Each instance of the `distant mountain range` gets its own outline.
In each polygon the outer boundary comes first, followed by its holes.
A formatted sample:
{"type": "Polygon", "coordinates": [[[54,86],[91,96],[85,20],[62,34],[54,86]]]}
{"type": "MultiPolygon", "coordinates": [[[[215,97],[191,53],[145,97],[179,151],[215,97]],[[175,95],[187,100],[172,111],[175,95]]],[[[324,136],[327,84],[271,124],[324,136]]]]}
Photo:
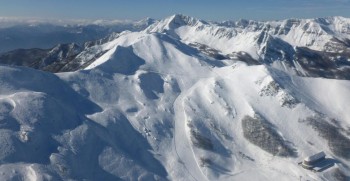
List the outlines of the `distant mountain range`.
{"type": "MultiPolygon", "coordinates": [[[[95,59],[102,55],[101,52],[94,56],[84,57],[85,54],[100,45],[108,42],[119,36],[119,32],[123,30],[138,31],[144,31],[148,33],[165,33],[170,35],[174,38],[179,38],[189,46],[193,47],[215,58],[227,59],[239,57],[249,63],[260,64],[279,64],[281,68],[289,67],[299,75],[308,76],[318,76],[331,78],[348,79],[350,78],[348,74],[350,62],[349,58],[350,52],[350,20],[342,17],[338,17],[311,19],[291,19],[280,21],[263,22],[244,20],[220,22],[207,22],[183,15],[177,15],[160,21],[150,19],[146,19],[136,23],[125,24],[102,28],[104,32],[96,31],[91,31],[100,36],[105,36],[103,39],[91,41],[82,42],[82,40],[69,39],[69,36],[63,36],[75,44],[60,44],[51,49],[19,49],[0,54],[0,62],[7,64],[28,66],[53,72],[72,71],[78,70],[85,67],[95,59]],[[117,31],[107,36],[107,32],[113,31],[117,31]],[[68,46],[73,50],[68,50],[68,46]],[[26,55],[24,60],[22,55],[26,55]],[[67,54],[64,52],[72,52],[67,54]],[[54,57],[60,55],[60,57],[54,57]]],[[[85,36],[95,40],[96,36],[86,34],[85,36]]],[[[83,29],[89,29],[89,26],[79,28],[83,29]]],[[[50,39],[51,35],[42,39],[50,39]]],[[[17,35],[22,34],[19,32],[13,32],[17,35]]],[[[93,26],[91,29],[98,28],[93,26]]],[[[59,39],[65,43],[65,40],[59,39]]]]}
{"type": "Polygon", "coordinates": [[[191,180],[195,181],[216,180],[321,180],[338,181],[350,179],[350,112],[349,107],[350,95],[350,19],[341,17],[309,19],[293,19],[263,22],[247,20],[216,22],[209,22],[183,15],[174,15],[161,20],[148,19],[110,34],[96,33],[104,37],[97,40],[61,42],[51,48],[16,49],[0,54],[0,180],[121,180],[191,180]],[[304,158],[324,150],[326,157],[320,164],[313,164],[317,171],[308,170],[298,165],[304,158]]]}
{"type": "Polygon", "coordinates": [[[106,21],[102,20],[94,21],[70,21],[48,20],[38,20],[16,19],[12,19],[0,18],[0,53],[18,49],[38,48],[45,49],[51,48],[59,44],[74,43],[81,45],[86,42],[101,39],[114,32],[121,32],[126,30],[137,31],[142,30],[154,22],[153,19],[148,18],[138,21],[106,21]]]}

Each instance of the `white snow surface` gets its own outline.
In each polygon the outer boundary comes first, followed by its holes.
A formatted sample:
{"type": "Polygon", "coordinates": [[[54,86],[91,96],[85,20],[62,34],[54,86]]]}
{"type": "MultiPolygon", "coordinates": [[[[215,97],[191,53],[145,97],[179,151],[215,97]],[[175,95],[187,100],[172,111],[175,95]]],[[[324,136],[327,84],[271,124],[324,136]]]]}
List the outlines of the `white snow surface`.
{"type": "Polygon", "coordinates": [[[306,47],[315,50],[325,50],[325,45],[333,38],[341,39],[350,38],[350,19],[341,17],[335,17],[312,19],[291,19],[276,21],[269,21],[263,22],[248,20],[244,20],[233,22],[224,22],[220,23],[214,22],[207,22],[183,15],[174,15],[172,16],[152,25],[144,31],[149,32],[165,32],[177,36],[186,42],[195,42],[210,46],[226,54],[234,52],[244,51],[251,54],[254,58],[258,58],[259,52],[258,46],[256,46],[259,37],[263,31],[267,31],[272,36],[287,42],[293,46],[306,47]]]}
{"type": "MultiPolygon", "coordinates": [[[[216,60],[187,45],[190,42],[198,42],[228,53],[236,51],[254,52],[258,51],[249,45],[257,34],[246,29],[241,32],[227,25],[212,24],[180,15],[176,15],[158,23],[141,32],[125,32],[112,41],[102,45],[98,45],[95,49],[105,53],[84,70],[73,72],[53,74],[22,67],[0,66],[0,180],[165,180],[300,180],[336,180],[329,174],[335,169],[339,169],[346,174],[350,173],[350,159],[340,155],[330,148],[330,142],[307,122],[303,121],[311,117],[327,123],[336,126],[340,134],[349,139],[350,119],[350,82],[346,80],[301,77],[264,65],[249,66],[237,60],[216,60]],[[246,116],[253,117],[257,114],[264,118],[278,135],[295,150],[295,156],[285,157],[272,154],[252,143],[244,136],[242,122],[246,116]],[[328,157],[337,160],[337,165],[322,172],[314,172],[304,169],[297,164],[306,157],[323,150],[328,157]],[[286,100],[298,100],[293,104],[285,106],[286,100]],[[181,23],[186,19],[186,27],[181,23]],[[221,32],[219,39],[215,33],[221,32]],[[280,86],[274,87],[274,82],[280,86]]],[[[310,37],[315,43],[310,46],[319,49],[330,36],[319,29],[317,25],[313,26],[314,20],[297,20],[309,23],[310,35],[298,34],[301,25],[292,25],[294,35],[279,35],[283,39],[293,42],[298,46],[307,44],[310,37]]],[[[340,34],[345,28],[339,25],[331,26],[331,30],[340,34]]],[[[328,20],[338,22],[349,21],[343,18],[338,17],[328,20]]],[[[277,27],[287,23],[287,20],[275,22],[277,27]]],[[[348,31],[341,36],[349,37],[348,31]]]]}

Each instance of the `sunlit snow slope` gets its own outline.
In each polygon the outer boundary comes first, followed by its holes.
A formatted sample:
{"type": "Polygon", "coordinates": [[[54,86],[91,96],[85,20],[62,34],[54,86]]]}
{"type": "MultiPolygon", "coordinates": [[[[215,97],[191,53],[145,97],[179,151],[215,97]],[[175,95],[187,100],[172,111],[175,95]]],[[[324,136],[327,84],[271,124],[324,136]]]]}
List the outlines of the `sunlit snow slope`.
{"type": "MultiPolygon", "coordinates": [[[[189,32],[190,30],[175,29],[171,23],[164,25],[174,32],[146,30],[141,32],[124,32],[113,40],[101,45],[97,45],[85,56],[91,56],[93,52],[102,54],[82,71],[53,74],[22,67],[0,66],[0,180],[182,180],[292,180],[346,180],[350,178],[350,111],[348,105],[350,101],[350,84],[349,80],[303,77],[273,64],[250,65],[235,58],[218,59],[188,44],[191,37],[183,38],[176,31],[189,32]],[[302,168],[298,164],[304,157],[323,150],[327,155],[327,159],[335,165],[321,172],[314,172],[302,168]]],[[[219,45],[225,48],[219,51],[234,51],[236,45],[228,43],[219,45]]],[[[201,43],[211,47],[210,42],[222,40],[203,39],[201,43]]]]}

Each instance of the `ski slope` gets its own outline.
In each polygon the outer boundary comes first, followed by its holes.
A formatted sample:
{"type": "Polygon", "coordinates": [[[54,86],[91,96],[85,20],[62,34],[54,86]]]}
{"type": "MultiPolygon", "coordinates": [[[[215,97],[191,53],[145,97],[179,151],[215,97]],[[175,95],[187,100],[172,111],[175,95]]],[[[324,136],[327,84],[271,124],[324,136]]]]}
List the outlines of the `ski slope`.
{"type": "Polygon", "coordinates": [[[350,101],[350,82],[346,80],[304,77],[267,65],[250,65],[237,59],[228,59],[218,60],[188,45],[186,40],[168,33],[147,30],[139,32],[125,32],[113,40],[95,48],[106,52],[83,70],[54,74],[22,67],[0,66],[0,180],[187,180],[300,180],[339,180],[341,174],[343,178],[349,178],[350,154],[350,112],[347,105],[350,101]],[[336,160],[336,165],[321,172],[312,172],[297,165],[304,157],[322,150],[328,157],[336,160]]]}

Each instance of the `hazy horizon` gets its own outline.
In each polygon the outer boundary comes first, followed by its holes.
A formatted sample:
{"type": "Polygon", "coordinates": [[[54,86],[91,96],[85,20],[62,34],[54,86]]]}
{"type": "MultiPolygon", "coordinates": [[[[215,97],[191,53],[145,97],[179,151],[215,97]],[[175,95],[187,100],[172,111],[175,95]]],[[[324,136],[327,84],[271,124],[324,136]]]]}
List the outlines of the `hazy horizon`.
{"type": "Polygon", "coordinates": [[[239,0],[232,2],[228,2],[224,0],[220,0],[213,2],[209,0],[193,0],[189,2],[182,0],[175,1],[171,0],[154,0],[146,1],[136,0],[132,1],[114,0],[103,0],[99,1],[87,0],[84,1],[80,0],[73,1],[63,0],[60,1],[56,0],[51,1],[39,0],[34,1],[16,0],[4,0],[0,2],[0,17],[33,18],[72,20],[95,20],[102,19],[113,20],[117,19],[122,20],[139,20],[148,17],[159,19],[175,14],[183,14],[201,19],[217,21],[242,19],[263,20],[278,20],[292,18],[309,18],[339,16],[350,17],[350,0],[281,0],[277,1],[269,0],[262,1],[254,0],[239,0]]]}
{"type": "Polygon", "coordinates": [[[0,16],[0,28],[9,27],[16,25],[36,25],[43,24],[62,25],[60,26],[67,25],[87,25],[91,24],[102,25],[114,25],[123,23],[128,24],[144,20],[148,18],[155,20],[161,20],[170,17],[174,15],[179,14],[195,18],[200,20],[216,22],[233,21],[238,21],[242,19],[249,20],[265,22],[272,21],[282,21],[288,19],[311,19],[320,18],[339,17],[350,18],[350,16],[330,16],[308,17],[293,17],[277,19],[262,19],[264,20],[244,18],[230,19],[216,20],[201,18],[181,13],[176,13],[174,14],[170,14],[160,18],[147,17],[143,17],[139,19],[126,19],[110,18],[102,19],[104,18],[97,19],[69,18],[55,18],[33,17],[10,17],[0,16]]]}

